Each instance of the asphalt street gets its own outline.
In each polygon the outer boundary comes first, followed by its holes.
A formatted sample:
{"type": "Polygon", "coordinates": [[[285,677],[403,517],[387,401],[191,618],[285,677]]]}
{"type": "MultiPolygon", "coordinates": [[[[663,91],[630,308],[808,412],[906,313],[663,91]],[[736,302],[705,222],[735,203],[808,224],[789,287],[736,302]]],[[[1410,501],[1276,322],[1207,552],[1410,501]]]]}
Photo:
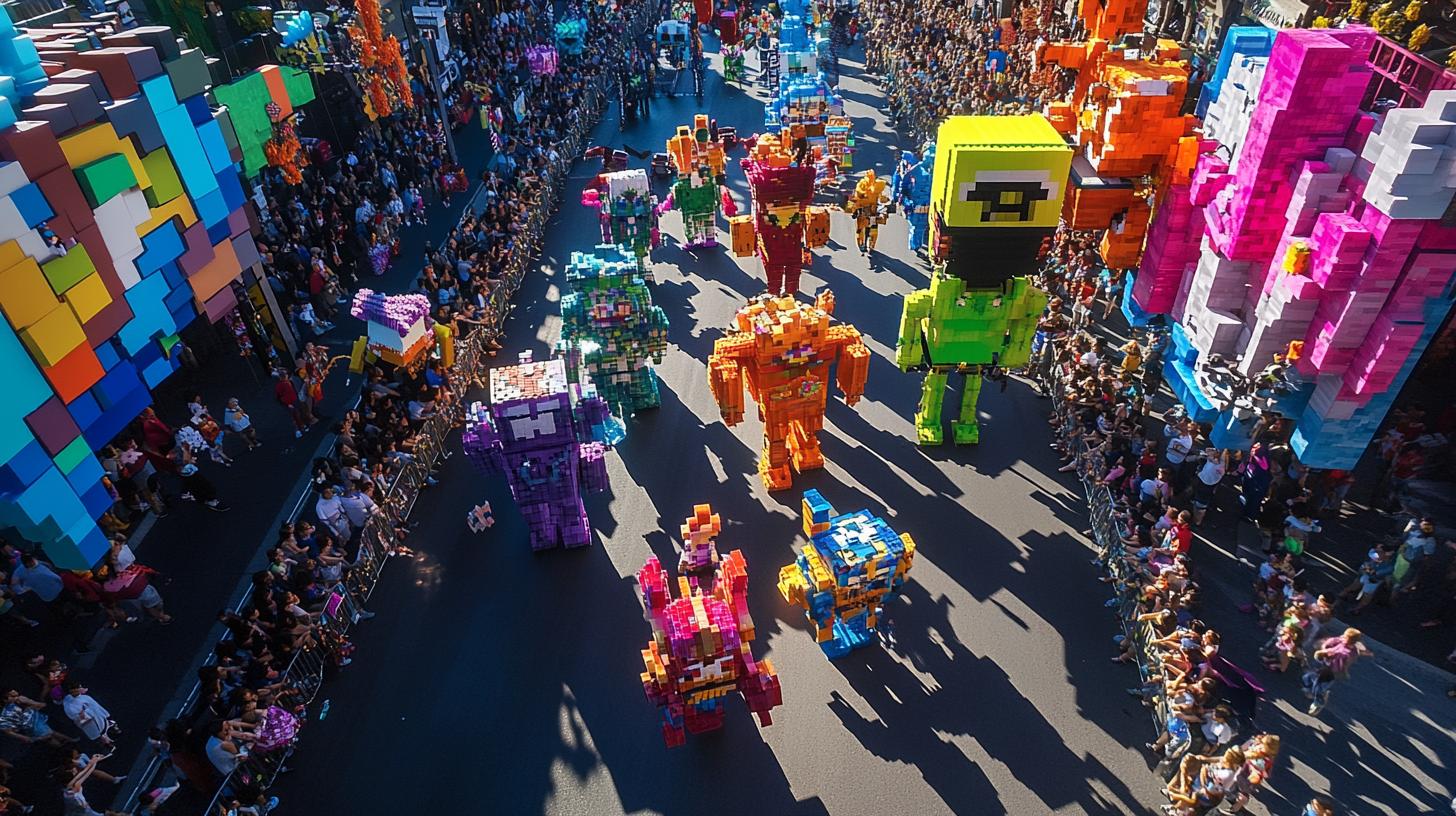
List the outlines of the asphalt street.
{"type": "MultiPolygon", "coordinates": [[[[1154,733],[1146,711],[1121,690],[1134,680],[1126,667],[1109,664],[1115,627],[1084,536],[1086,509],[1070,483],[1057,477],[1041,400],[1019,382],[983,392],[981,445],[921,450],[910,440],[919,378],[898,372],[892,358],[902,295],[926,283],[926,268],[905,249],[904,221],[896,216],[880,233],[881,254],[868,261],[855,250],[849,217],[836,213],[828,250],[818,250],[801,289],[833,288],[839,318],[859,327],[874,355],[865,398],[853,409],[832,398],[822,438],[827,467],[769,495],[754,473],[762,429],[752,414],[735,429],[723,426],[708,389],[705,358],[740,303],[763,289],[761,266],[720,249],[684,251],[677,215],[664,216],[667,245],[656,252],[654,298],[671,319],[660,410],[630,421],[628,439],[609,455],[611,493],[588,501],[597,542],[586,550],[533,553],[503,480],[477,477],[460,455],[445,463],[439,484],[417,506],[419,560],[392,562],[370,605],[379,616],[356,629],[356,662],[327,687],[330,716],[311,724],[278,793],[290,813],[715,814],[1113,814],[1146,812],[1164,800],[1140,746],[1154,733]],[[724,729],[670,750],[662,744],[656,710],[641,693],[639,651],[650,637],[633,575],[651,553],[672,564],[678,524],[702,501],[724,517],[720,550],[742,549],[747,558],[758,655],[771,658],[782,679],[785,704],[762,730],[734,700],[724,729]],[[775,576],[803,542],[797,517],[801,491],[816,487],[840,511],[869,508],[915,538],[919,551],[905,596],[890,610],[900,644],[893,651],[872,647],[830,663],[814,643],[801,614],[778,597],[775,576]],[[465,513],[483,498],[495,507],[498,524],[479,536],[466,530],[465,513]]],[[[1276,812],[1293,812],[1338,773],[1359,812],[1409,814],[1441,803],[1443,770],[1452,767],[1449,716],[1425,716],[1399,700],[1379,699],[1359,710],[1371,740],[1394,746],[1394,759],[1366,750],[1336,770],[1321,761],[1322,744],[1289,739],[1304,756],[1274,779],[1276,812]]],[[[569,253],[596,243],[595,213],[574,203],[595,166],[577,166],[540,269],[522,288],[503,364],[521,349],[545,355],[557,337],[560,270],[569,253]]],[[[650,121],[618,133],[615,111],[596,132],[603,145],[655,146],[700,110],[748,135],[761,129],[762,96],[721,85],[714,71],[705,101],[655,99],[650,121]]],[[[899,138],[883,119],[881,91],[861,77],[857,58],[845,61],[842,87],[859,145],[854,167],[892,171],[899,138]]],[[[1269,706],[1282,730],[1311,731],[1282,706],[1269,706]]],[[[1340,741],[1340,691],[1325,718],[1340,741]]],[[[748,197],[736,166],[729,175],[740,203],[748,197]]]]}

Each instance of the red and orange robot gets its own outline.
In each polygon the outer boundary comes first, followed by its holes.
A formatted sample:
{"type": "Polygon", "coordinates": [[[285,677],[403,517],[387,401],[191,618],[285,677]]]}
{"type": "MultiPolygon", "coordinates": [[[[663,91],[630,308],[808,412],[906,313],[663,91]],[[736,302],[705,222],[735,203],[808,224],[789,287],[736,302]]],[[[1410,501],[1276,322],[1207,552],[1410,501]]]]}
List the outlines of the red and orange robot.
{"type": "Polygon", "coordinates": [[[668,747],[682,746],[688,733],[702,733],[723,727],[725,701],[730,694],[741,694],[750,711],[758,715],[761,726],[771,725],[771,710],[782,704],[782,689],[777,675],[768,659],[755,660],[750,647],[755,631],[747,606],[747,575],[745,558],[735,549],[722,560],[710,591],[680,576],[678,597],[673,599],[666,571],[654,555],[636,575],[654,636],[642,653],[645,670],[640,674],[647,698],[661,708],[663,737],[668,747]]]}
{"type": "Polygon", "coordinates": [[[816,170],[810,160],[806,137],[787,129],[779,133],[762,134],[755,139],[742,163],[750,188],[753,213],[729,218],[734,254],[738,257],[758,256],[764,265],[769,295],[795,294],[801,271],[812,262],[811,249],[827,245],[829,230],[829,216],[826,208],[810,206],[814,193],[816,170]]]}

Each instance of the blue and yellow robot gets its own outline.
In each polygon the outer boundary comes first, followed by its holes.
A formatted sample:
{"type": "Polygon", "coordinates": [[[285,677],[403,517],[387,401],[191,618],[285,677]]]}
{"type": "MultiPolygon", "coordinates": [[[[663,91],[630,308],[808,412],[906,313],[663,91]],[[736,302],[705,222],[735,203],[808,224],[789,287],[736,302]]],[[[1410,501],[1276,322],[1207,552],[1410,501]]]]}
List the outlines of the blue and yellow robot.
{"type": "Polygon", "coordinates": [[[934,161],[934,143],[926,147],[923,158],[918,158],[910,151],[902,152],[900,164],[891,180],[891,204],[901,206],[909,224],[908,237],[908,246],[911,251],[918,253],[925,251],[928,242],[929,228],[929,210],[934,161]]]}
{"type": "Polygon", "coordinates": [[[1046,304],[1048,295],[1030,282],[1043,246],[1057,227],[1073,151],[1042,114],[1012,116],[957,116],[948,118],[938,130],[931,186],[930,223],[931,280],[929,287],[906,295],[896,350],[896,365],[903,371],[924,371],[925,377],[915,423],[918,445],[936,445],[944,441],[941,413],[945,386],[951,373],[963,374],[965,380],[959,414],[952,424],[956,444],[977,444],[980,432],[976,405],[984,375],[1027,364],[1037,321],[1046,304]]]}
{"type": "Polygon", "coordinates": [[[834,660],[874,641],[885,602],[894,598],[902,589],[913,561],[915,545],[909,534],[897,534],[885,520],[865,510],[839,515],[816,489],[804,493],[802,508],[804,531],[810,540],[793,563],[780,569],[778,588],[787,602],[804,608],[816,638],[827,657],[834,660]]]}

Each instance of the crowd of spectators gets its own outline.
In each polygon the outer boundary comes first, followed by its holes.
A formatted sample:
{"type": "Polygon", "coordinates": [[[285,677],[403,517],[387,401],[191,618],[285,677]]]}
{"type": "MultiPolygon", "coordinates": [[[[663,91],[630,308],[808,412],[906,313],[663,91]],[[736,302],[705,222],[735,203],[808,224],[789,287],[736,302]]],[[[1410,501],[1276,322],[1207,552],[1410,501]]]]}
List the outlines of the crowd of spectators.
{"type": "Polygon", "coordinates": [[[1350,475],[1305,469],[1291,451],[1280,419],[1259,420],[1249,452],[1222,451],[1207,441],[1211,429],[1185,417],[1176,407],[1157,420],[1151,405],[1161,383],[1161,343],[1156,331],[1114,347],[1090,323],[1099,294],[1105,295],[1104,315],[1116,307],[1117,285],[1110,286],[1091,249],[1091,235],[1059,233],[1045,261],[1040,283],[1053,295],[1039,326],[1034,356],[1028,372],[1054,404],[1048,417],[1066,472],[1077,473],[1094,497],[1094,525],[1105,524],[1099,564],[1116,593],[1107,603],[1124,622],[1113,661],[1138,665],[1140,682],[1127,690],[1154,710],[1160,736],[1146,746],[1171,769],[1168,813],[1193,814],[1227,802],[1231,811],[1241,810],[1267,777],[1278,750],[1278,737],[1260,733],[1238,745],[1238,732],[1250,727],[1254,702],[1263,691],[1256,677],[1220,656],[1221,636],[1201,620],[1201,593],[1190,551],[1195,531],[1232,495],[1240,522],[1257,526],[1265,555],[1246,608],[1268,632],[1262,656],[1266,672],[1298,671],[1311,715],[1321,713],[1335,684],[1368,652],[1359,629],[1330,630],[1340,599],[1356,602],[1349,611],[1356,615],[1378,592],[1399,593],[1422,577],[1424,560],[1436,549],[1432,520],[1412,520],[1398,540],[1372,550],[1366,568],[1339,598],[1313,593],[1303,572],[1305,552],[1321,529],[1319,520],[1340,510],[1350,475]]]}
{"type": "Polygon", "coordinates": [[[869,71],[884,76],[890,114],[900,129],[909,134],[914,145],[932,137],[939,122],[950,115],[1027,113],[1040,110],[1045,102],[1061,98],[1068,86],[1068,75],[1057,68],[1037,67],[1036,54],[1039,43],[1075,33],[1059,9],[1043,30],[1028,30],[1023,24],[1023,7],[1041,5],[1017,2],[1008,30],[997,15],[998,2],[978,0],[968,4],[939,0],[917,0],[908,4],[879,0],[863,0],[860,13],[866,24],[866,58],[869,71]]]}

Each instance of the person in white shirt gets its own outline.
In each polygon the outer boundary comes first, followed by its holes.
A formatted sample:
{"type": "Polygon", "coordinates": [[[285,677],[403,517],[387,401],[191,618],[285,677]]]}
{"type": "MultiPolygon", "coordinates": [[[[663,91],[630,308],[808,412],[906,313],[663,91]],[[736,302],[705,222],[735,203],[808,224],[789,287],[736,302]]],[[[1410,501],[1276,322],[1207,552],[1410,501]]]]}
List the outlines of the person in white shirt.
{"type": "Polygon", "coordinates": [[[87,739],[97,741],[107,746],[113,744],[108,732],[114,727],[109,712],[88,694],[89,689],[77,679],[67,682],[67,693],[62,702],[63,711],[87,739]]]}
{"type": "Polygon", "coordinates": [[[224,420],[224,425],[228,430],[242,438],[250,451],[262,446],[257,439],[256,431],[253,427],[249,415],[241,406],[238,398],[234,397],[228,400],[224,420]]]}
{"type": "Polygon", "coordinates": [[[1194,486],[1193,504],[1195,524],[1201,525],[1209,507],[1213,504],[1217,489],[1227,471],[1229,455],[1228,450],[1220,451],[1210,448],[1204,451],[1202,464],[1199,468],[1194,486]]]}
{"type": "Polygon", "coordinates": [[[315,510],[318,518],[330,531],[342,541],[349,541],[353,535],[349,519],[342,500],[335,494],[333,484],[324,484],[321,489],[321,494],[316,504],[315,510]]]}
{"type": "Polygon", "coordinates": [[[339,498],[342,507],[350,526],[355,529],[362,529],[370,517],[380,511],[374,500],[360,490],[357,484],[350,483],[339,498]]]}

